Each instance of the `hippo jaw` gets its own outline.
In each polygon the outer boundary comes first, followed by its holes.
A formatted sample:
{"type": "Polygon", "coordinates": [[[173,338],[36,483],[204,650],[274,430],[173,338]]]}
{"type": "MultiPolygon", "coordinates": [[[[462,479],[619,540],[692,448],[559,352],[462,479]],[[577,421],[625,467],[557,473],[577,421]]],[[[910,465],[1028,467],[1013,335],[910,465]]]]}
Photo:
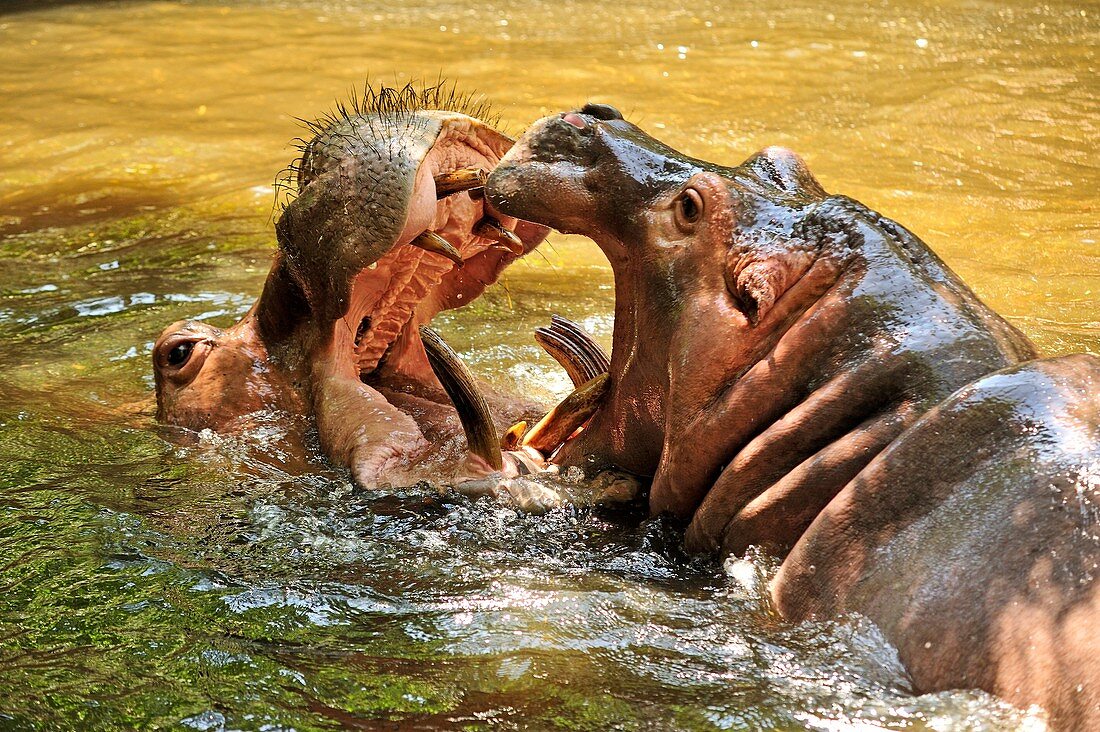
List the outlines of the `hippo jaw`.
{"type": "MultiPolygon", "coordinates": [[[[618,134],[629,126],[613,108],[591,104],[578,111],[546,117],[532,125],[491,174],[485,193],[495,210],[565,232],[589,236],[598,244],[612,264],[615,281],[615,320],[609,386],[602,406],[579,439],[567,444],[557,459],[569,463],[569,453],[599,455],[598,462],[650,477],[655,469],[663,440],[664,403],[667,397],[667,360],[659,348],[668,342],[658,338],[643,348],[637,348],[640,335],[657,327],[668,304],[658,288],[646,293],[634,281],[647,275],[642,272],[629,211],[643,210],[666,186],[658,179],[666,167],[656,163],[663,150],[659,143],[651,148],[644,137],[618,134]],[[609,181],[603,173],[609,169],[626,173],[621,180],[609,181]],[[638,162],[625,167],[619,162],[630,159],[638,162]],[[613,201],[605,195],[611,185],[613,201]]],[[[669,176],[689,176],[694,167],[689,162],[668,171],[669,176]]]]}
{"type": "Polygon", "coordinates": [[[634,230],[629,225],[629,212],[641,210],[676,183],[703,169],[706,164],[680,155],[672,159],[667,154],[674,151],[623,120],[615,109],[606,105],[590,104],[577,111],[546,117],[533,124],[522,137],[522,143],[512,148],[494,171],[485,192],[495,209],[524,220],[537,222],[566,233],[582,234],[594,238],[609,258],[626,256],[634,230]],[[612,182],[605,173],[609,168],[622,175],[612,182]]]}
{"type": "Polygon", "coordinates": [[[469,303],[493,282],[506,265],[540,242],[545,230],[527,224],[517,227],[514,219],[498,217],[488,210],[477,186],[511,144],[510,140],[477,120],[460,114],[423,111],[416,116],[413,134],[374,129],[376,119],[354,119],[318,137],[306,149],[299,175],[299,197],[287,208],[276,227],[289,272],[302,287],[310,306],[310,319],[332,324],[312,346],[336,352],[342,365],[352,364],[356,375],[368,379],[378,368],[433,383],[416,329],[440,311],[469,303]],[[466,185],[475,195],[460,191],[449,196],[437,189],[437,183],[463,171],[481,171],[466,185]]]}
{"type": "Polygon", "coordinates": [[[545,228],[494,214],[485,203],[480,187],[487,173],[511,145],[510,139],[450,103],[431,88],[423,92],[381,92],[355,110],[316,124],[297,167],[297,195],[275,223],[280,246],[260,299],[240,322],[223,331],[201,323],[177,323],[164,332],[153,349],[159,420],[196,430],[232,431],[250,424],[252,413],[274,409],[314,416],[323,450],[333,461],[350,467],[361,484],[384,482],[384,473],[398,463],[407,467],[431,443],[449,440],[457,422],[426,357],[418,328],[442,310],[468,304],[496,280],[503,268],[543,240],[545,228]]]}

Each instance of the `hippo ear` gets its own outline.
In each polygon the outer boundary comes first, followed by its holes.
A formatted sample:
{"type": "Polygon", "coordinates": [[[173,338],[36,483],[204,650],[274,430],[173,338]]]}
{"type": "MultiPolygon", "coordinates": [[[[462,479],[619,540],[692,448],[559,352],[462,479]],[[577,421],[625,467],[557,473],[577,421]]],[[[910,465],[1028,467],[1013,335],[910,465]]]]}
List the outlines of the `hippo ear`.
{"type": "Polygon", "coordinates": [[[766,259],[752,262],[742,267],[733,266],[727,267],[726,274],[727,287],[737,303],[739,308],[754,327],[764,318],[786,287],[786,278],[783,264],[777,260],[766,259]]]}
{"type": "Polygon", "coordinates": [[[801,157],[789,149],[778,147],[768,147],[746,160],[742,167],[748,168],[756,177],[768,184],[792,194],[798,194],[815,198],[825,198],[827,194],[801,157]]]}
{"type": "Polygon", "coordinates": [[[775,304],[807,271],[815,258],[815,248],[796,238],[771,236],[757,232],[753,235],[737,237],[727,255],[724,276],[728,290],[737,306],[754,327],[765,319],[775,304]]]}

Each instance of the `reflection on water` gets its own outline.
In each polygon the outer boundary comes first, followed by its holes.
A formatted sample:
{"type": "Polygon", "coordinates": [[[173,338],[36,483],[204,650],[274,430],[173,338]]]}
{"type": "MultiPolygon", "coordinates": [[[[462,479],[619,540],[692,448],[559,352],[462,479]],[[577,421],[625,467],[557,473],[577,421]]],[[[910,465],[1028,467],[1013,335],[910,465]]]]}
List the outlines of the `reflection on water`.
{"type": "MultiPolygon", "coordinates": [[[[858,2],[670,6],[650,0],[621,7],[584,0],[468,3],[256,2],[7,3],[0,8],[0,633],[0,725],[41,720],[64,727],[356,727],[384,719],[418,727],[713,728],[836,728],[847,719],[871,728],[1002,729],[1028,721],[981,695],[962,692],[911,698],[893,653],[860,623],[788,626],[776,621],[758,590],[767,561],[731,566],[732,576],[680,555],[669,527],[569,511],[538,518],[420,490],[364,496],[318,460],[305,476],[285,470],[274,423],[249,440],[206,436],[184,447],[150,424],[149,348],[163,325],[188,316],[228,325],[249,307],[270,261],[274,175],[291,158],[298,117],[314,116],[366,76],[389,81],[443,72],[493,99],[512,133],[543,114],[597,99],[612,102],[654,133],[696,156],[734,164],[767,143],[802,151],[828,189],[851,194],[918,231],[989,302],[1052,354],[1100,348],[1100,248],[1096,209],[1097,12],[1078,3],[865,4],[858,2]]],[[[529,333],[559,311],[608,339],[612,294],[609,272],[591,244],[559,236],[468,309],[441,319],[440,328],[480,374],[549,398],[567,388],[563,373],[534,346],[529,333]]]]}

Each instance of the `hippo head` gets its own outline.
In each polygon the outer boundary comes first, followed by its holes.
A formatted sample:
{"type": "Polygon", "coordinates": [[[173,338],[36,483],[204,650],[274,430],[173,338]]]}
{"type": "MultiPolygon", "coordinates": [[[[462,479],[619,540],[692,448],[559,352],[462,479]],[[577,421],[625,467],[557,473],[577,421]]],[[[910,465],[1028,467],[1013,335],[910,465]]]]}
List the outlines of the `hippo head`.
{"type": "Polygon", "coordinates": [[[263,340],[259,337],[251,314],[243,320],[225,331],[200,321],[180,321],[166,328],[154,345],[153,356],[158,412],[158,418],[163,422],[198,430],[209,428],[217,432],[245,428],[253,417],[266,410],[298,412],[302,409],[299,395],[289,384],[290,375],[272,366],[263,340]]]}
{"type": "MultiPolygon", "coordinates": [[[[722,370],[736,369],[729,344],[758,348],[786,311],[772,314],[779,298],[802,278],[816,258],[818,243],[799,234],[799,222],[826,194],[800,157],[779,147],[765,150],[734,169],[684,156],[640,130],[608,105],[590,104],[577,111],[544,118],[532,127],[492,173],[487,190],[492,205],[511,215],[593,238],[610,260],[616,276],[616,322],[610,399],[595,426],[607,418],[606,433],[598,438],[611,447],[611,461],[622,468],[651,476],[663,447],[671,373],[677,390],[689,388],[696,379],[681,369],[708,369],[703,360],[723,359],[722,370]],[[700,338],[700,328],[708,330],[712,337],[700,338]],[[702,319],[694,325],[684,321],[694,316],[702,319]]],[[[589,439],[597,439],[597,430],[589,430],[589,439]]],[[[581,442],[569,449],[587,449],[581,442]]]]}
{"type": "Polygon", "coordinates": [[[686,538],[691,548],[739,550],[748,542],[785,542],[812,520],[815,510],[925,408],[977,376],[1034,353],[1024,336],[990,312],[926,246],[904,228],[849,198],[827,194],[800,157],[787,150],[770,147],[732,168],[691,158],[652,138],[607,105],[593,104],[535,122],[491,174],[485,193],[495,210],[593,238],[608,257],[615,276],[615,326],[608,383],[602,403],[582,432],[557,450],[553,461],[596,471],[613,466],[652,479],[649,508],[693,519],[686,538]],[[730,530],[734,516],[779,505],[782,521],[770,513],[762,531],[730,530]],[[792,495],[802,502],[796,508],[779,497],[792,495]]]}
{"type": "Polygon", "coordinates": [[[336,462],[350,467],[360,483],[377,482],[384,470],[409,461],[430,442],[444,438],[454,415],[428,362],[419,329],[442,310],[463,305],[477,298],[507,265],[537,245],[546,234],[543,227],[492,214],[481,193],[485,177],[513,142],[475,116],[482,112],[448,88],[369,89],[363,99],[310,126],[313,138],[302,146],[302,156],[292,168],[297,193],[275,222],[279,248],[259,299],[242,320],[224,331],[198,321],[172,324],[158,339],[153,354],[159,420],[191,429],[235,430],[248,425],[255,413],[275,409],[314,416],[322,448],[336,462]]]}

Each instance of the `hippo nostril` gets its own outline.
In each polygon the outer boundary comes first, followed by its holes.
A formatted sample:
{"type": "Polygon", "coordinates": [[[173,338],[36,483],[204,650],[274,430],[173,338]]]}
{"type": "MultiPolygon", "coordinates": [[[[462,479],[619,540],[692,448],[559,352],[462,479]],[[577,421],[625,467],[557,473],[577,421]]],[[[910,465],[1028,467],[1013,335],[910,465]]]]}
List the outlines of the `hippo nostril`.
{"type": "Polygon", "coordinates": [[[588,115],[604,121],[619,120],[624,120],[623,115],[614,107],[610,105],[597,103],[587,103],[579,110],[580,114],[588,115]]]}

